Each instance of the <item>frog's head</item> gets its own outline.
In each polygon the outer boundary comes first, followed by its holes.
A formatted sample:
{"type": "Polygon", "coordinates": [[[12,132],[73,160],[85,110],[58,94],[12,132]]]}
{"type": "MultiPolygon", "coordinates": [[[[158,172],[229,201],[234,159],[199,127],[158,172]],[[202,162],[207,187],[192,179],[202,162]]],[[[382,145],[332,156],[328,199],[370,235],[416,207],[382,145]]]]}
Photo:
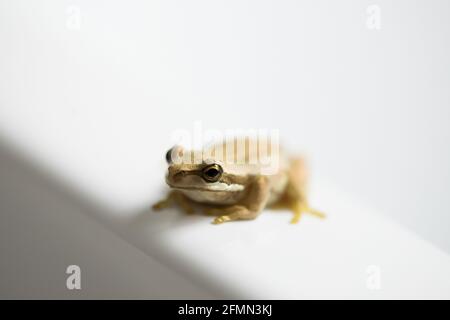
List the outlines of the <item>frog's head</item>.
{"type": "Polygon", "coordinates": [[[176,146],[166,152],[166,160],[168,164],[168,171],[166,177],[166,182],[171,188],[189,190],[208,191],[212,192],[216,191],[227,192],[239,191],[244,189],[245,177],[227,172],[227,167],[222,163],[213,159],[208,159],[200,161],[193,161],[195,154],[192,152],[184,150],[182,147],[176,146]]]}

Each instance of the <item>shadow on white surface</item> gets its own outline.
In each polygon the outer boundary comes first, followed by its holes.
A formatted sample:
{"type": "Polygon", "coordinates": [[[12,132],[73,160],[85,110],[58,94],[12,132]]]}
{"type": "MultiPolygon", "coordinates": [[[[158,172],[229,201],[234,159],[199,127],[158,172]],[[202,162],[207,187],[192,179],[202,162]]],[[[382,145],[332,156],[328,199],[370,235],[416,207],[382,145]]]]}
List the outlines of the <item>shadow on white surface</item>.
{"type": "Polygon", "coordinates": [[[118,236],[92,217],[93,208],[73,194],[51,180],[48,176],[28,165],[19,157],[7,151],[1,145],[0,153],[0,298],[7,299],[190,299],[218,297],[169,269],[118,236]],[[81,267],[81,290],[68,290],[66,286],[66,267],[74,264],[81,267]]]}

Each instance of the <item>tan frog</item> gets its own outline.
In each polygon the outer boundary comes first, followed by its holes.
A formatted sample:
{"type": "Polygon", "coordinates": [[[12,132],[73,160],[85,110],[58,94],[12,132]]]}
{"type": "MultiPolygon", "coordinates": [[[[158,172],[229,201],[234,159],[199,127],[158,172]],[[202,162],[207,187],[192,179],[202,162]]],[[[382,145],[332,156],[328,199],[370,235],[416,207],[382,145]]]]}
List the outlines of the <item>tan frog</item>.
{"type": "Polygon", "coordinates": [[[237,148],[235,144],[228,141],[208,147],[200,152],[187,151],[180,147],[174,147],[167,152],[166,159],[169,165],[166,180],[171,189],[167,198],[152,206],[156,211],[176,203],[188,213],[193,213],[196,206],[201,205],[205,213],[217,216],[213,221],[214,225],[229,221],[254,219],[261,213],[264,208],[287,208],[295,213],[290,223],[297,223],[302,213],[309,213],[319,217],[324,217],[323,213],[310,208],[306,196],[306,180],[307,172],[304,160],[300,158],[290,158],[285,155],[278,145],[270,145],[263,157],[257,141],[246,138],[242,148],[237,148]]]}

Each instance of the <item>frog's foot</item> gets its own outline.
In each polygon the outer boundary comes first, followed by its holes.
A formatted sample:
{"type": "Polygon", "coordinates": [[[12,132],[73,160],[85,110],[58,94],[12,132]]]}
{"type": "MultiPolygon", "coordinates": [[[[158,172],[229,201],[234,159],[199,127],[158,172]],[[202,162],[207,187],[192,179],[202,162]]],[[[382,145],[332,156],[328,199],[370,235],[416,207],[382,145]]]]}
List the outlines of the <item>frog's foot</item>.
{"type": "Polygon", "coordinates": [[[171,199],[170,200],[168,196],[167,198],[159,201],[155,203],[152,207],[152,209],[156,211],[164,209],[170,206],[172,202],[171,199]]]}
{"type": "Polygon", "coordinates": [[[234,206],[222,208],[215,208],[208,210],[209,215],[210,214],[220,215],[211,222],[214,224],[220,224],[231,221],[247,219],[253,219],[257,216],[257,212],[253,212],[244,206],[240,205],[234,205],[234,206]]]}
{"type": "Polygon", "coordinates": [[[292,218],[291,223],[294,224],[298,223],[303,213],[308,213],[322,219],[325,218],[325,214],[319,211],[309,207],[306,203],[298,201],[292,206],[292,210],[294,213],[294,217],[292,218]]]}

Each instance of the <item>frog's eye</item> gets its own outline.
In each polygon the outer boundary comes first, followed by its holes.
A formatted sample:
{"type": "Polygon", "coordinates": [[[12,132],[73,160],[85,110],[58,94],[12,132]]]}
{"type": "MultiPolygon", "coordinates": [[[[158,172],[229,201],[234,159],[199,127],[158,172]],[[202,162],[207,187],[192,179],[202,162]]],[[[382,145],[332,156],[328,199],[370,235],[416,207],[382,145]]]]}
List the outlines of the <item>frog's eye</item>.
{"type": "Polygon", "coordinates": [[[179,164],[182,162],[183,158],[183,148],[180,146],[175,146],[170,149],[167,152],[165,156],[166,160],[169,165],[174,164],[179,164]]]}
{"type": "Polygon", "coordinates": [[[221,177],[223,172],[223,170],[221,166],[217,164],[211,164],[213,165],[206,166],[202,171],[202,175],[204,180],[208,182],[214,182],[218,181],[221,177]]]}
{"type": "Polygon", "coordinates": [[[166,160],[167,163],[170,164],[172,163],[172,154],[173,148],[172,148],[168,150],[165,156],[166,160]]]}

